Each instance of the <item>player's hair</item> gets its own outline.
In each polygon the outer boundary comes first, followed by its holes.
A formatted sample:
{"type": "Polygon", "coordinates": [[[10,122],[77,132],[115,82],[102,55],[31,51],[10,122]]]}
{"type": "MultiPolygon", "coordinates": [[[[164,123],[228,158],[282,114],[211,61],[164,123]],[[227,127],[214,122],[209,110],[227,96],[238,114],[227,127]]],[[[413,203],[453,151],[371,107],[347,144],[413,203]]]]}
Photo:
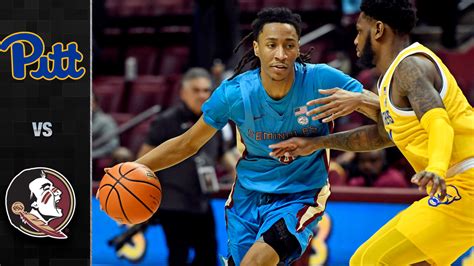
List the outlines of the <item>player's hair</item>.
{"type": "MultiPolygon", "coordinates": [[[[291,12],[288,8],[278,7],[273,7],[269,8],[262,9],[257,15],[257,18],[251,23],[252,31],[240,41],[234,50],[234,54],[245,44],[250,40],[257,41],[259,35],[262,31],[265,24],[272,23],[283,23],[292,25],[295,29],[299,40],[301,35],[301,23],[302,23],[300,15],[291,12]]],[[[253,47],[250,47],[245,53],[235,68],[233,76],[228,79],[230,80],[243,72],[243,68],[248,64],[250,64],[250,69],[254,69],[260,66],[260,62],[257,56],[254,55],[253,47]]],[[[305,64],[304,63],[310,61],[311,57],[312,48],[306,53],[300,53],[300,55],[295,61],[305,64]]]]}
{"type": "Polygon", "coordinates": [[[411,32],[417,22],[416,11],[410,0],[363,0],[360,7],[361,11],[366,15],[374,19],[379,20],[387,24],[394,30],[396,34],[407,34],[411,32]]]}

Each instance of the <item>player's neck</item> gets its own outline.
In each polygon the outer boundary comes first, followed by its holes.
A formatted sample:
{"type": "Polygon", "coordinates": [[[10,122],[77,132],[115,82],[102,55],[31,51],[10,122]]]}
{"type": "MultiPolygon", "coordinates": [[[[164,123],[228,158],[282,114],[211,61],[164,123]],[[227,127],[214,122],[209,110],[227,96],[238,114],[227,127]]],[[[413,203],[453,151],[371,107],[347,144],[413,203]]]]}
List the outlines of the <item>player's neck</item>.
{"type": "Polygon", "coordinates": [[[294,80],[295,74],[293,70],[286,79],[279,81],[273,80],[272,78],[266,75],[261,73],[261,79],[263,87],[265,90],[268,96],[275,100],[277,100],[281,99],[287,95],[290,90],[294,80]]]}
{"type": "Polygon", "coordinates": [[[410,45],[410,43],[408,37],[404,38],[395,38],[389,43],[391,44],[382,45],[380,49],[380,53],[378,57],[377,56],[376,68],[379,73],[384,74],[401,51],[410,45]]]}

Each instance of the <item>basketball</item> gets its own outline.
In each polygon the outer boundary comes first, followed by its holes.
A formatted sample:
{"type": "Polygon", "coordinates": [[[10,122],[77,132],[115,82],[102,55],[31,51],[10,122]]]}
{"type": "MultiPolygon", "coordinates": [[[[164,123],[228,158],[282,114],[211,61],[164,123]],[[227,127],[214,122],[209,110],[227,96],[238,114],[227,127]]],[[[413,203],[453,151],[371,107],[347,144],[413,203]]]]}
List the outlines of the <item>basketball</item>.
{"type": "Polygon", "coordinates": [[[107,213],[114,220],[122,224],[138,224],[146,221],[156,212],[160,205],[162,196],[161,186],[159,181],[155,174],[147,167],[141,164],[130,162],[118,164],[111,168],[106,169],[105,174],[101,180],[97,194],[100,204],[101,209],[107,213]]]}

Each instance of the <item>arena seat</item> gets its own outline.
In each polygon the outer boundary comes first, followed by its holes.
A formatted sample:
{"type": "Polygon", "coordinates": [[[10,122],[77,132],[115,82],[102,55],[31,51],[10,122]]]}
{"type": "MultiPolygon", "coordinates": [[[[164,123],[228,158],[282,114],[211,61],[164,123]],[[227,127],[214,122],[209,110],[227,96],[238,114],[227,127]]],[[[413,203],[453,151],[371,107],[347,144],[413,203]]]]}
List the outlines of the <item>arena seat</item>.
{"type": "Polygon", "coordinates": [[[261,1],[255,0],[241,0],[237,1],[239,2],[240,11],[245,12],[250,12],[254,13],[258,12],[261,8],[261,1]]]}
{"type": "Polygon", "coordinates": [[[117,13],[118,13],[119,16],[147,16],[151,15],[151,5],[149,0],[122,0],[121,3],[117,13]]]}
{"type": "Polygon", "coordinates": [[[151,7],[153,15],[168,14],[190,14],[192,11],[192,5],[193,1],[181,0],[151,0],[151,7]]]}
{"type": "Polygon", "coordinates": [[[99,101],[99,105],[104,112],[116,112],[120,111],[120,109],[124,93],[125,88],[124,84],[125,84],[123,77],[119,76],[102,76],[94,79],[93,84],[93,90],[99,101]]]}
{"type": "Polygon", "coordinates": [[[278,0],[263,0],[262,2],[262,6],[265,7],[286,7],[292,10],[295,10],[296,8],[296,1],[278,0]]]}
{"type": "Polygon", "coordinates": [[[138,75],[150,75],[155,73],[157,68],[157,59],[160,53],[159,48],[152,46],[135,46],[128,48],[126,54],[126,58],[131,57],[135,57],[137,60],[138,71],[138,75]]]}
{"type": "Polygon", "coordinates": [[[122,1],[120,0],[105,0],[105,7],[106,11],[109,16],[116,16],[119,14],[120,6],[122,1]]]}
{"type": "Polygon", "coordinates": [[[464,92],[468,91],[471,82],[474,81],[473,73],[474,65],[474,45],[467,50],[468,51],[462,52],[453,52],[441,50],[435,53],[443,60],[444,64],[448,67],[450,71],[456,79],[464,92]]]}
{"type": "Polygon", "coordinates": [[[166,100],[167,94],[167,85],[166,78],[162,76],[139,76],[134,82],[131,89],[130,96],[128,100],[127,111],[133,114],[137,114],[147,109],[152,106],[157,104],[163,106],[166,100]]]}
{"type": "Polygon", "coordinates": [[[335,0],[299,0],[299,5],[295,8],[298,10],[305,11],[326,10],[334,11],[338,9],[338,6],[335,0]]]}
{"type": "Polygon", "coordinates": [[[98,60],[93,62],[94,72],[99,73],[103,75],[117,75],[123,73],[124,68],[123,55],[121,55],[121,51],[120,47],[116,46],[108,46],[94,50],[95,56],[93,60],[98,60]]]}
{"type": "Polygon", "coordinates": [[[182,72],[187,63],[187,59],[189,56],[189,51],[188,47],[184,46],[175,46],[173,47],[168,47],[164,49],[161,57],[159,61],[159,74],[161,75],[178,74],[182,72]]]}
{"type": "Polygon", "coordinates": [[[179,100],[179,92],[181,84],[180,83],[182,76],[183,75],[177,74],[174,74],[167,76],[168,88],[167,98],[163,108],[167,108],[171,106],[176,104],[179,100]]]}

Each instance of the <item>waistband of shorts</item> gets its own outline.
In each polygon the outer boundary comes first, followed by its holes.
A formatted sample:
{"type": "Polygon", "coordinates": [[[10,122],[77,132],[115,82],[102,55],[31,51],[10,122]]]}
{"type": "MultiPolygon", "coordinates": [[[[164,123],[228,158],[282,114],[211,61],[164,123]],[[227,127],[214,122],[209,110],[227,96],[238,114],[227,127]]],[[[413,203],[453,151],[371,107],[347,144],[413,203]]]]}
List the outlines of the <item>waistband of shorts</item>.
{"type": "Polygon", "coordinates": [[[470,169],[474,168],[474,157],[472,157],[464,160],[454,165],[447,170],[446,178],[447,177],[451,177],[462,173],[470,169]]]}

